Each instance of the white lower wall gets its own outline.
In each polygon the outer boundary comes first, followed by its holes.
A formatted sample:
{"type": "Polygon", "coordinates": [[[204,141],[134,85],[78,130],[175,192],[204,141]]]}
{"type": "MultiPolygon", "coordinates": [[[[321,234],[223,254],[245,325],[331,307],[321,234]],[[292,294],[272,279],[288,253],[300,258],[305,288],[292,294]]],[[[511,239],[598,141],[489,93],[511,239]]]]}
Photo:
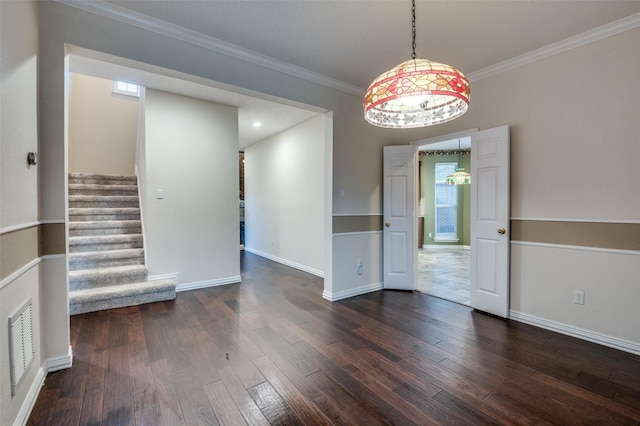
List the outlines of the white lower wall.
{"type": "Polygon", "coordinates": [[[55,306],[68,305],[67,300],[66,280],[57,278],[66,276],[66,255],[53,255],[35,259],[13,273],[0,282],[0,317],[5,321],[30,299],[32,304],[32,315],[34,357],[21,382],[14,396],[11,392],[10,362],[8,347],[8,327],[0,327],[0,339],[2,350],[0,356],[0,426],[25,424],[38,396],[47,373],[70,367],[72,363],[72,352],[69,340],[69,329],[58,325],[69,322],[68,309],[55,309],[55,306]],[[43,276],[47,276],[49,280],[44,285],[43,276]]]}
{"type": "Polygon", "coordinates": [[[330,287],[325,286],[323,298],[334,301],[382,289],[383,285],[382,264],[382,245],[383,233],[379,232],[370,232],[339,234],[333,234],[333,268],[332,283],[330,287]],[[361,259],[363,267],[362,275],[358,275],[357,265],[361,259]]]}
{"type": "Polygon", "coordinates": [[[637,305],[640,298],[640,252],[622,252],[576,247],[541,245],[514,242],[511,246],[511,310],[515,313],[514,317],[535,322],[536,318],[559,324],[560,330],[563,325],[568,329],[587,330],[593,334],[602,336],[602,340],[619,341],[617,345],[609,342],[609,346],[628,347],[624,350],[640,350],[640,310],[637,305]],[[585,305],[573,304],[573,290],[585,291],[585,305]]]}
{"type": "Polygon", "coordinates": [[[42,323],[42,333],[43,359],[57,358],[66,356],[69,352],[70,340],[68,290],[68,264],[66,254],[45,256],[41,258],[40,272],[41,286],[40,293],[43,301],[42,308],[42,317],[46,319],[42,323]]]}
{"type": "Polygon", "coordinates": [[[39,279],[39,270],[41,266],[37,260],[15,274],[2,281],[2,287],[0,291],[0,318],[2,322],[0,329],[0,346],[2,350],[0,354],[0,413],[0,426],[13,424],[13,419],[16,419],[23,406],[32,404],[28,399],[29,391],[37,376],[38,371],[41,365],[41,327],[39,279]],[[32,300],[34,357],[29,369],[27,370],[16,395],[11,395],[10,363],[8,345],[9,340],[8,329],[8,319],[30,298],[32,300]]]}
{"type": "Polygon", "coordinates": [[[246,249],[274,260],[321,276],[324,270],[325,216],[325,165],[326,115],[319,115],[265,140],[245,148],[245,221],[246,249]]]}
{"type": "Polygon", "coordinates": [[[240,278],[238,208],[239,181],[238,166],[238,137],[237,108],[158,91],[147,89],[145,96],[145,124],[146,186],[145,219],[147,262],[150,276],[178,274],[182,288],[201,287],[220,283],[239,282],[240,278]],[[158,199],[157,190],[164,191],[164,198],[158,199]]]}

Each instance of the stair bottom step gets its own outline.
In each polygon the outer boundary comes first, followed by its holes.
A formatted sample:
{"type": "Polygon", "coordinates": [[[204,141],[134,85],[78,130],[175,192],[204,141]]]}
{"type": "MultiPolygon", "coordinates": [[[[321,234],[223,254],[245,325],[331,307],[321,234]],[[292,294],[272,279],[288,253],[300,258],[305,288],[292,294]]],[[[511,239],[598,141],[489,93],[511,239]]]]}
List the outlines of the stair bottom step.
{"type": "Polygon", "coordinates": [[[172,300],[176,298],[175,282],[171,279],[146,282],[113,285],[97,288],[72,291],[69,292],[70,311],[70,315],[73,315],[103,310],[144,304],[161,301],[172,300]]]}

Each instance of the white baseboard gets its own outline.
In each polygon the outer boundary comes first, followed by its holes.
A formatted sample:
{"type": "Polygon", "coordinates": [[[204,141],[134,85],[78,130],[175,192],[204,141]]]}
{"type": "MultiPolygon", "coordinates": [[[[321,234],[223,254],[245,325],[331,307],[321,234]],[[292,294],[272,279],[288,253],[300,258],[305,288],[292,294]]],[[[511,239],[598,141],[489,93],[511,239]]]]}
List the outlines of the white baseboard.
{"type": "Polygon", "coordinates": [[[176,286],[176,292],[186,291],[200,289],[224,285],[237,283],[241,282],[241,276],[233,276],[214,280],[209,280],[196,282],[186,283],[181,283],[176,286]]]}
{"type": "Polygon", "coordinates": [[[311,274],[319,277],[324,278],[324,272],[301,264],[266,253],[249,247],[245,246],[245,251],[249,252],[268,259],[285,265],[311,274]]]}
{"type": "Polygon", "coordinates": [[[325,290],[323,292],[322,297],[327,300],[331,301],[331,302],[368,293],[381,290],[383,289],[383,283],[374,283],[355,288],[341,291],[336,293],[331,293],[325,290]]]}
{"type": "Polygon", "coordinates": [[[510,318],[514,320],[543,328],[563,334],[582,339],[616,349],[635,354],[640,355],[640,343],[630,341],[602,334],[565,324],[516,311],[510,310],[510,318]]]}
{"type": "Polygon", "coordinates": [[[33,408],[35,404],[48,373],[71,367],[72,365],[72,348],[70,345],[68,354],[61,356],[47,359],[39,369],[28,391],[24,401],[13,423],[14,426],[22,425],[26,424],[33,408]]]}
{"type": "Polygon", "coordinates": [[[36,402],[41,389],[44,383],[44,381],[47,375],[46,368],[40,367],[31,385],[23,403],[13,423],[14,426],[22,425],[26,425],[27,421],[36,402]]]}
{"type": "Polygon", "coordinates": [[[67,355],[59,356],[60,357],[49,358],[45,361],[44,366],[47,373],[56,371],[72,367],[73,355],[72,347],[70,345],[67,355]]]}
{"type": "Polygon", "coordinates": [[[167,279],[173,279],[176,284],[180,283],[179,282],[179,273],[175,272],[175,273],[160,274],[156,275],[148,276],[147,280],[150,281],[155,281],[167,279]]]}

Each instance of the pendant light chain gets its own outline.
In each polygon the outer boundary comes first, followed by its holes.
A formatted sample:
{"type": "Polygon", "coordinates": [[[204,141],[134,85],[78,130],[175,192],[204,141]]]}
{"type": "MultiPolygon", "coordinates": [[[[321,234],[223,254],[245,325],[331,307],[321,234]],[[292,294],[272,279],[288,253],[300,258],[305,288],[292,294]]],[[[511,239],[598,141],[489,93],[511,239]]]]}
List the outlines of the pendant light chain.
{"type": "Polygon", "coordinates": [[[412,0],[412,52],[411,57],[412,59],[416,59],[417,55],[416,54],[416,22],[416,7],[415,0],[412,0]]]}
{"type": "Polygon", "coordinates": [[[416,0],[412,0],[412,19],[411,23],[412,49],[411,58],[379,76],[371,83],[364,96],[363,105],[365,120],[371,124],[381,127],[394,128],[411,128],[435,125],[455,119],[467,111],[469,104],[469,83],[462,73],[453,67],[424,59],[418,59],[416,53],[416,0]]]}

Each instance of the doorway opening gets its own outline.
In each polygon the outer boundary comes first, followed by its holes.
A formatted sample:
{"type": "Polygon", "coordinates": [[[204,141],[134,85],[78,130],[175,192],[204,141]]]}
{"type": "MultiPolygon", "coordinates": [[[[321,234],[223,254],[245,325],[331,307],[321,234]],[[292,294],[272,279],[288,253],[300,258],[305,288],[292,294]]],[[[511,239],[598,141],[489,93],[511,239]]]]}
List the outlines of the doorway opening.
{"type": "Polygon", "coordinates": [[[446,177],[457,169],[462,167],[468,173],[471,169],[471,135],[460,135],[456,137],[445,137],[419,145],[418,191],[419,203],[419,217],[417,255],[418,260],[416,288],[419,292],[470,306],[470,225],[471,185],[451,185],[446,183],[446,177]]]}
{"type": "MultiPolygon", "coordinates": [[[[139,220],[139,243],[146,250],[136,258],[137,266],[150,282],[173,279],[175,292],[238,282],[241,280],[239,251],[229,249],[237,246],[242,230],[236,234],[226,231],[239,225],[238,198],[240,184],[236,185],[234,171],[238,152],[250,144],[256,145],[271,136],[289,131],[317,116],[322,118],[323,131],[313,153],[315,178],[322,190],[314,193],[322,202],[313,227],[319,230],[319,236],[310,244],[308,235],[295,241],[300,246],[318,248],[325,257],[313,256],[320,259],[314,266],[312,273],[320,274],[330,269],[331,255],[331,222],[332,130],[331,113],[323,109],[245,90],[226,86],[220,88],[217,83],[191,76],[71,46],[65,70],[70,74],[74,73],[111,81],[126,75],[127,81],[134,81],[158,96],[180,98],[181,103],[215,105],[229,113],[224,123],[234,123],[237,128],[234,136],[217,143],[217,138],[200,150],[182,150],[187,153],[198,152],[197,159],[224,158],[225,175],[219,179],[208,179],[216,183],[216,197],[221,192],[220,202],[206,209],[193,208],[191,203],[181,203],[192,208],[186,210],[209,214],[213,211],[218,216],[186,221],[190,228],[181,227],[181,235],[169,244],[157,243],[168,228],[167,224],[175,226],[176,221],[146,221],[146,236],[156,235],[155,243],[142,235],[143,220],[139,220]],[[203,224],[210,227],[224,227],[223,238],[215,238],[214,244],[204,241],[207,249],[219,251],[217,256],[207,256],[207,263],[196,258],[206,256],[203,250],[195,250],[191,256],[171,256],[171,250],[176,250],[176,242],[192,244],[194,240],[209,238],[216,231],[204,232],[192,229],[203,224]],[[260,112],[265,124],[260,129],[253,125],[251,118],[260,112]],[[209,155],[215,149],[216,156],[209,155]]],[[[221,167],[165,167],[153,176],[165,177],[161,191],[156,189],[159,185],[147,185],[150,192],[140,186],[139,211],[147,199],[161,207],[174,203],[186,194],[197,200],[211,201],[211,189],[205,198],[186,185],[163,193],[167,186],[177,182],[176,176],[192,176],[194,173],[178,173],[185,170],[220,170],[221,167]]],[[[159,159],[175,162],[184,158],[166,154],[159,159]]],[[[129,175],[138,174],[134,169],[137,151],[133,153],[129,175]]],[[[166,216],[181,217],[186,216],[165,208],[166,216]]],[[[182,111],[182,107],[155,111],[169,111],[173,114],[182,111]]],[[[302,270],[303,262],[297,261],[292,266],[302,270]]],[[[74,128],[65,134],[65,145],[69,144],[69,134],[74,128]]],[[[66,170],[72,160],[69,156],[64,164],[66,170]]],[[[239,194],[242,201],[244,194],[243,189],[239,194]]],[[[285,260],[286,253],[277,260],[285,260]]],[[[210,124],[212,120],[200,120],[210,124]]],[[[142,158],[148,158],[148,152],[142,158]]]]}

